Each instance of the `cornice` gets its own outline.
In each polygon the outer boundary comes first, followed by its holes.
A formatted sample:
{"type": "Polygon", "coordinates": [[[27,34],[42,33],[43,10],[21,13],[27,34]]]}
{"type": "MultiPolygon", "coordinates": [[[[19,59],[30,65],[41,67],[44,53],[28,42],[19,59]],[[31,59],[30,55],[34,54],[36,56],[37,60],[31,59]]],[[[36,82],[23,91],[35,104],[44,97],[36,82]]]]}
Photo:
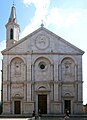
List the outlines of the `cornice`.
{"type": "Polygon", "coordinates": [[[67,52],[69,53],[64,53],[52,52],[26,52],[22,53],[24,52],[20,53],[16,53],[14,52],[10,53],[7,51],[2,55],[82,55],[78,53],[71,53],[67,52]]]}

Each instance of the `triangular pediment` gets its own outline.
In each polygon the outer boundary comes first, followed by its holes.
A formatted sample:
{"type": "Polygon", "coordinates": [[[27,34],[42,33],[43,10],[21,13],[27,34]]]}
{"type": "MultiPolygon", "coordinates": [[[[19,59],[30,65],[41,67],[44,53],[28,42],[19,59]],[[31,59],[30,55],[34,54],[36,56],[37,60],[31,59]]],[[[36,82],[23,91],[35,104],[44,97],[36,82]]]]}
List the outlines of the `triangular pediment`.
{"type": "Polygon", "coordinates": [[[47,29],[43,27],[40,27],[40,28],[31,33],[22,39],[20,40],[11,47],[2,51],[2,54],[24,54],[33,52],[34,53],[49,53],[64,54],[84,54],[84,51],[83,51],[70,43],[57,35],[47,29]]]}

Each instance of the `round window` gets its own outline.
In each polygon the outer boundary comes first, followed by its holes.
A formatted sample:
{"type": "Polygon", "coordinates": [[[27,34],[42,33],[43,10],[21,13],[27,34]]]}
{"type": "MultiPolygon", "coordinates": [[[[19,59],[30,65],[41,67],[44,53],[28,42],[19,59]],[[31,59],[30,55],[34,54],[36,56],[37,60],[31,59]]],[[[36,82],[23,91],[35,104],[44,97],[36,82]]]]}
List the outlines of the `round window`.
{"type": "Polygon", "coordinates": [[[47,65],[43,62],[42,61],[39,65],[40,69],[44,70],[46,66],[47,65]]]}
{"type": "Polygon", "coordinates": [[[44,63],[43,65],[42,63],[40,66],[41,69],[44,69],[45,67],[44,63]]]}

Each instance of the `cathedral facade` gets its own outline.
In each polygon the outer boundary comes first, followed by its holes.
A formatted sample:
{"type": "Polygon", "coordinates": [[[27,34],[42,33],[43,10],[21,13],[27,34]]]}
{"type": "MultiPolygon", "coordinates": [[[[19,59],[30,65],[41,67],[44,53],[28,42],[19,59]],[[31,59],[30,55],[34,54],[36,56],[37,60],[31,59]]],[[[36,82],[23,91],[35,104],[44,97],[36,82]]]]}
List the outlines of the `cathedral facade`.
{"type": "Polygon", "coordinates": [[[35,110],[37,114],[39,109],[40,109],[42,114],[63,114],[66,108],[70,112],[68,113],[73,114],[82,113],[83,99],[83,91],[82,70],[82,56],[85,52],[65,40],[52,32],[45,28],[44,28],[42,24],[41,27],[20,40],[19,39],[19,34],[20,28],[17,22],[16,17],[16,8],[12,5],[10,17],[7,24],[6,25],[6,49],[2,51],[3,59],[3,64],[2,68],[3,73],[2,86],[2,94],[3,110],[3,114],[31,114],[33,110],[35,110]]]}

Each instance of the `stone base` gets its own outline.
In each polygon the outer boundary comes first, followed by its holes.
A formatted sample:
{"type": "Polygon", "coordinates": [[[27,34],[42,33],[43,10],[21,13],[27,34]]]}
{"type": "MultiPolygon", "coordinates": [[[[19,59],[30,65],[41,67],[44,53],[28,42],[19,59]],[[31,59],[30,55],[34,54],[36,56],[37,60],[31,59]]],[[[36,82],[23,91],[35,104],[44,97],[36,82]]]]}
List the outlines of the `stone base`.
{"type": "Polygon", "coordinates": [[[51,113],[57,114],[61,114],[61,103],[56,101],[54,102],[52,102],[51,105],[51,113]]]}
{"type": "Polygon", "coordinates": [[[34,109],[34,102],[25,102],[24,105],[24,114],[28,114],[32,113],[32,112],[34,109]]]}

